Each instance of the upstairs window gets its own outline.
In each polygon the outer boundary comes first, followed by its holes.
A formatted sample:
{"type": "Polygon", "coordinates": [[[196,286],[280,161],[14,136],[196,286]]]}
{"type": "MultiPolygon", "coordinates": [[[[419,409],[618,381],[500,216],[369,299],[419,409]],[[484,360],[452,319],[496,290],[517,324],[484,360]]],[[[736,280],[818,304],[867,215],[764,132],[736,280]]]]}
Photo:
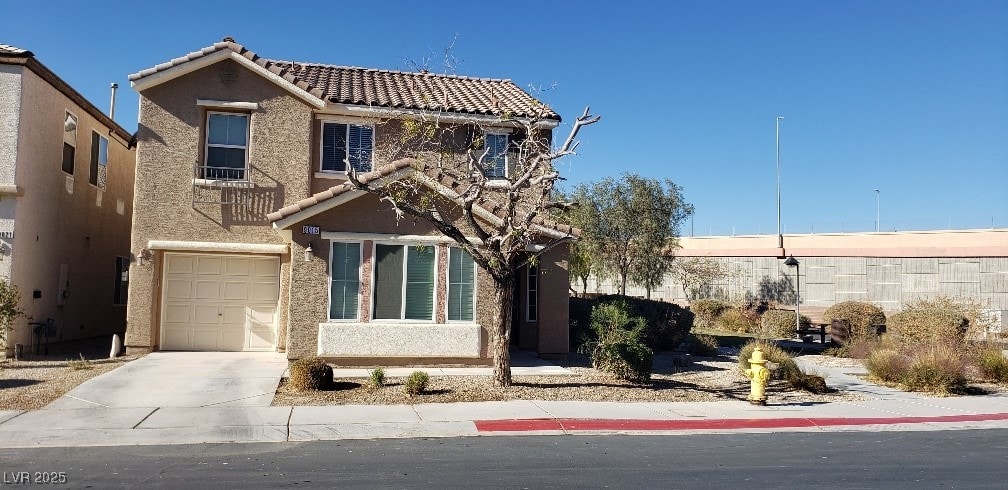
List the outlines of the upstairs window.
{"type": "Polygon", "coordinates": [[[90,184],[94,185],[103,190],[106,188],[108,155],[108,139],[96,132],[92,132],[92,137],[90,167],[90,175],[89,180],[90,184]]]}
{"type": "Polygon", "coordinates": [[[483,161],[484,172],[487,178],[496,179],[503,179],[507,177],[507,154],[509,139],[509,135],[501,133],[488,133],[484,135],[484,151],[486,154],[483,161]]]}
{"type": "Polygon", "coordinates": [[[359,172],[368,172],[372,170],[373,136],[374,128],[370,126],[344,123],[323,122],[322,131],[321,172],[347,172],[347,161],[352,168],[359,172]]]}
{"type": "Polygon", "coordinates": [[[204,178],[222,180],[247,180],[249,118],[248,114],[209,112],[207,118],[204,178]]]}
{"type": "Polygon", "coordinates": [[[75,155],[75,151],[77,131],[77,118],[69,112],[65,112],[63,142],[62,165],[62,170],[66,173],[72,176],[74,172],[75,155]]]}

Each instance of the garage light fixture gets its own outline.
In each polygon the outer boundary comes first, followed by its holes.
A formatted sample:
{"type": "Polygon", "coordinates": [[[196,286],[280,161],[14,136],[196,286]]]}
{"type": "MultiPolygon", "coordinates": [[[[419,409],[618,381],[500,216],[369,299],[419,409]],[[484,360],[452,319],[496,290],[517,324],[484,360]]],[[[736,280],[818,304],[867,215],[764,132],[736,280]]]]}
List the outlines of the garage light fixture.
{"type": "Polygon", "coordinates": [[[307,246],[304,250],[304,261],[309,263],[312,259],[313,253],[313,249],[311,243],[309,242],[307,246]]]}

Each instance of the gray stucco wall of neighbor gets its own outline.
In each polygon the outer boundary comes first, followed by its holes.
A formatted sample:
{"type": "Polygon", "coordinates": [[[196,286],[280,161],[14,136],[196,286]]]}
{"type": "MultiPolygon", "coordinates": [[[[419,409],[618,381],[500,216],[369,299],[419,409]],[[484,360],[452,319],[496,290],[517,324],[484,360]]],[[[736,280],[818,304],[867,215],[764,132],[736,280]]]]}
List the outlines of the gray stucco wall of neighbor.
{"type": "MultiPolygon", "coordinates": [[[[309,145],[312,113],[310,108],[282,88],[232,61],[226,60],[143,91],[141,95],[138,136],[135,208],[131,246],[134,253],[146,248],[149,240],[282,244],[283,240],[272,228],[265,215],[308,195],[309,145]],[[204,158],[202,145],[207,109],[196,104],[198,99],[257,103],[259,108],[251,111],[249,150],[250,178],[255,187],[218,200],[237,200],[236,204],[193,203],[194,164],[204,158]]],[[[150,261],[132,267],[126,343],[128,352],[146,352],[158,346],[159,330],[158,321],[160,286],[157,280],[163,253],[154,253],[150,261]]],[[[285,326],[289,292],[290,259],[285,255],[281,257],[281,284],[278,325],[285,326]]],[[[286,332],[282,327],[278,333],[280,347],[286,344],[286,332]]]]}
{"type": "MultiPolygon", "coordinates": [[[[896,311],[909,301],[945,296],[967,298],[980,301],[988,310],[1008,311],[1008,230],[982,230],[818,235],[785,237],[786,253],[799,260],[798,271],[783,264],[784,259],[776,257],[772,243],[777,237],[710,237],[681,239],[680,257],[707,257],[720,263],[731,272],[728,276],[711,284],[701,295],[719,298],[740,298],[746,295],[770,297],[785,304],[793,303],[800,275],[801,304],[813,307],[827,307],[839,302],[852,300],[873,302],[887,311],[896,311]]],[[[670,275],[661,287],[652,292],[652,296],[671,301],[686,301],[686,295],[677,281],[670,275]]],[[[614,291],[612,283],[589,281],[589,291],[609,292],[614,291]]],[[[628,294],[644,295],[642,288],[628,288],[628,294]]]]}

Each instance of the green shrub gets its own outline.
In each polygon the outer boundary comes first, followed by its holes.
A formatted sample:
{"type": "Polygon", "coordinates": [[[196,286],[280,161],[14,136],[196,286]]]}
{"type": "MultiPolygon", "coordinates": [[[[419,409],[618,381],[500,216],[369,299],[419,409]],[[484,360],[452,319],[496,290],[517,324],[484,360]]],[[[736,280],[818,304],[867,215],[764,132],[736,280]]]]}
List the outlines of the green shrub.
{"type": "Polygon", "coordinates": [[[739,353],[738,362],[739,371],[743,373],[751,367],[749,361],[754,350],[758,346],[763,350],[764,358],[772,363],[776,364],[776,368],[772,370],[772,378],[786,381],[797,387],[804,379],[805,375],[791,356],[781,348],[775,344],[769,342],[754,340],[743,346],[739,353]]]}
{"type": "Polygon", "coordinates": [[[370,372],[370,386],[373,388],[380,388],[385,386],[385,373],[382,367],[377,367],[370,372]]]}
{"type": "Polygon", "coordinates": [[[825,310],[823,317],[825,322],[830,323],[834,320],[845,320],[849,325],[851,330],[850,335],[850,340],[873,338],[876,334],[874,326],[886,324],[886,316],[880,308],[870,303],[854,301],[848,301],[833,305],[825,310]]]}
{"type": "Polygon", "coordinates": [[[896,383],[901,383],[909,365],[909,358],[898,350],[893,348],[880,348],[871,352],[864,361],[864,365],[870,374],[883,382],[896,383]]]}
{"type": "Polygon", "coordinates": [[[591,326],[596,340],[583,345],[582,349],[590,349],[593,367],[621,379],[637,382],[649,379],[652,370],[653,352],[641,340],[645,333],[646,324],[643,319],[629,314],[627,304],[621,300],[612,302],[597,304],[591,312],[591,326]]]}
{"type": "MultiPolygon", "coordinates": [[[[795,312],[786,310],[775,310],[771,309],[763,313],[760,318],[760,332],[764,337],[773,338],[781,338],[790,339],[796,337],[795,312]]],[[[809,318],[805,316],[800,316],[800,320],[803,328],[807,327],[811,324],[809,318]]]]}
{"type": "Polygon", "coordinates": [[[690,334],[687,343],[688,354],[705,357],[713,357],[718,355],[718,341],[714,336],[698,334],[690,334]]]}
{"type": "Polygon", "coordinates": [[[971,352],[971,360],[983,378],[989,380],[997,382],[1008,382],[1008,361],[999,345],[988,343],[981,344],[971,352]]]}
{"type": "Polygon", "coordinates": [[[961,390],[966,385],[965,367],[959,351],[950,345],[935,344],[916,350],[912,356],[903,381],[908,388],[915,391],[932,391],[942,393],[948,393],[961,390]]]}
{"type": "Polygon", "coordinates": [[[294,361],[289,368],[289,383],[291,387],[298,391],[319,390],[327,389],[332,386],[333,380],[333,371],[331,367],[321,359],[317,357],[307,357],[294,361]]]}
{"type": "Polygon", "coordinates": [[[650,379],[653,363],[653,351],[641,342],[627,341],[622,341],[616,343],[600,344],[593,354],[593,366],[614,376],[619,379],[634,382],[644,382],[650,379]]]}
{"type": "Polygon", "coordinates": [[[715,328],[717,325],[717,319],[729,306],[726,302],[712,299],[698,299],[690,302],[689,309],[694,315],[694,326],[702,328],[715,328]]]}
{"type": "Polygon", "coordinates": [[[591,315],[595,306],[618,301],[624,304],[630,316],[643,318],[646,322],[640,341],[655,351],[667,351],[676,349],[685,339],[693,325],[693,313],[677,304],[615,295],[605,295],[594,299],[578,298],[570,298],[569,304],[570,324],[570,339],[572,347],[579,347],[596,341],[597,337],[591,326],[591,315]]]}
{"type": "Polygon", "coordinates": [[[429,375],[423,371],[413,371],[407,378],[404,384],[404,390],[407,395],[412,396],[418,395],[424,393],[427,389],[429,381],[429,375]]]}
{"type": "Polygon", "coordinates": [[[962,314],[954,310],[929,307],[912,306],[890,316],[887,323],[887,333],[891,334],[897,338],[900,342],[909,344],[924,343],[963,344],[967,327],[967,321],[962,314]]]}

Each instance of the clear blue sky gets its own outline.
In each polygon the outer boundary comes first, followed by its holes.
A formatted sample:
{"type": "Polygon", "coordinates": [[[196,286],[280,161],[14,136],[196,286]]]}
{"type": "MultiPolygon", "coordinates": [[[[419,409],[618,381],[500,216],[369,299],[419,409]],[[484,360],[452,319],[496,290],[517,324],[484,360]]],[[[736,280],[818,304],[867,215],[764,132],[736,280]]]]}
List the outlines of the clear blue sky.
{"type": "Polygon", "coordinates": [[[776,233],[775,117],[781,115],[782,214],[785,232],[873,230],[878,187],[883,230],[965,228],[1008,227],[1008,1],[547,2],[543,1],[473,2],[69,2],[0,0],[0,42],[31,50],[43,62],[101,108],[108,108],[108,84],[115,80],[121,87],[116,119],[130,132],[136,128],[137,95],[129,87],[127,75],[198,49],[230,35],[263,57],[402,70],[428,56],[433,71],[442,71],[443,49],[454,41],[455,73],[475,76],[511,78],[520,85],[548,89],[539,95],[569,122],[587,105],[604,120],[583,133],[580,154],[563,163],[562,171],[572,184],[626,171],[677,182],[696,209],[695,234],[776,233]]]}

